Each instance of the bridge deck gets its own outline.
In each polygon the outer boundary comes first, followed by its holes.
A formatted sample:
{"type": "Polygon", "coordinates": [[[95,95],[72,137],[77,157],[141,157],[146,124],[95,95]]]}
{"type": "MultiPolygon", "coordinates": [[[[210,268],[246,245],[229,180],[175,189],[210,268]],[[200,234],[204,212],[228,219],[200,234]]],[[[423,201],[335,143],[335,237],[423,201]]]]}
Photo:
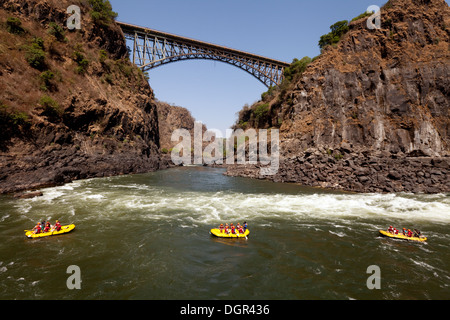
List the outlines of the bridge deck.
{"type": "Polygon", "coordinates": [[[285,62],[242,51],[218,45],[184,37],[152,29],[117,21],[116,23],[120,26],[125,34],[132,35],[134,36],[137,33],[145,36],[145,34],[152,34],[164,38],[175,41],[177,41],[203,47],[217,50],[226,51],[232,54],[237,55],[244,56],[251,59],[255,59],[263,62],[272,64],[277,65],[281,67],[288,67],[291,65],[285,62]]]}

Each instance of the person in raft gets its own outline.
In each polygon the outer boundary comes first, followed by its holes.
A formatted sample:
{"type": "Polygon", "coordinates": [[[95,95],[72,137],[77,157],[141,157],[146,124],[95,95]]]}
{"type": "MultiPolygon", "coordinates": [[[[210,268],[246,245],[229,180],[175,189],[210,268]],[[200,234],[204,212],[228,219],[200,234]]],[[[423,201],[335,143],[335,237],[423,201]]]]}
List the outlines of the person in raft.
{"type": "Polygon", "coordinates": [[[51,227],[50,222],[47,221],[47,222],[44,228],[43,232],[46,233],[50,231],[51,227]]]}
{"type": "Polygon", "coordinates": [[[236,234],[236,229],[234,225],[232,224],[234,223],[230,223],[230,227],[231,231],[232,234],[236,234]]]}
{"type": "Polygon", "coordinates": [[[56,222],[51,231],[53,232],[54,231],[60,231],[61,229],[61,225],[59,221],[60,220],[56,220],[56,222]]]}
{"type": "MultiPolygon", "coordinates": [[[[387,231],[392,234],[394,235],[398,235],[399,234],[399,230],[397,228],[390,226],[389,227],[387,231]]],[[[404,230],[403,233],[406,237],[405,231],[405,228],[402,229],[404,230]]]]}
{"type": "Polygon", "coordinates": [[[37,224],[32,230],[34,233],[34,234],[38,234],[41,233],[42,229],[41,228],[41,224],[39,221],[37,224]]]}
{"type": "Polygon", "coordinates": [[[239,233],[240,234],[244,234],[248,228],[247,222],[244,222],[243,226],[242,224],[241,226],[239,222],[235,227],[233,223],[229,223],[231,224],[229,226],[227,222],[224,227],[224,224],[220,224],[220,225],[218,228],[220,232],[221,233],[230,234],[230,231],[232,235],[233,234],[239,233]]]}

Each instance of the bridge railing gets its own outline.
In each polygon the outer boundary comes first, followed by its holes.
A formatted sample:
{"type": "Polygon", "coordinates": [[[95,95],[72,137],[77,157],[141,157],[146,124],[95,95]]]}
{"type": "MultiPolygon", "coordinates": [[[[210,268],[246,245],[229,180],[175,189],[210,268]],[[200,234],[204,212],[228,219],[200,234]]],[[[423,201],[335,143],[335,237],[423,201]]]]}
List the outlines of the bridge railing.
{"type": "Polygon", "coordinates": [[[147,28],[137,26],[121,22],[117,22],[124,32],[125,37],[129,40],[133,41],[133,46],[132,59],[134,63],[144,70],[149,70],[168,63],[190,59],[206,59],[224,62],[235,66],[249,73],[255,77],[268,87],[278,85],[281,83],[284,77],[284,69],[290,65],[289,63],[222,46],[167,33],[147,28]]]}

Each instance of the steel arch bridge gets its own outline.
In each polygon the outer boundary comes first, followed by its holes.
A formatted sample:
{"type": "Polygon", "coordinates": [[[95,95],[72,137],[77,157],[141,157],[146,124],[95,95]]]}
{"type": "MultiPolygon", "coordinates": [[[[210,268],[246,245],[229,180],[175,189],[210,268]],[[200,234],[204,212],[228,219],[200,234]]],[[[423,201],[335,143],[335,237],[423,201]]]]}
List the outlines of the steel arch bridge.
{"type": "Polygon", "coordinates": [[[159,66],[178,61],[194,59],[205,59],[219,61],[233,65],[247,72],[256,78],[268,87],[279,85],[284,78],[284,69],[291,64],[284,62],[237,50],[213,44],[187,38],[151,29],[120,22],[116,22],[122,29],[126,39],[133,41],[132,62],[145,71],[149,70],[159,66]]]}

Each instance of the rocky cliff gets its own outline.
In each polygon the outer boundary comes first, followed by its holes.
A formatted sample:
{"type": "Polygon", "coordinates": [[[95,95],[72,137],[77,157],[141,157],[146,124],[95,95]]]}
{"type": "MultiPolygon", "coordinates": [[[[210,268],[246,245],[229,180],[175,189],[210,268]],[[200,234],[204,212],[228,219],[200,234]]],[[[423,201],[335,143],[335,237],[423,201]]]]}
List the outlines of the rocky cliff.
{"type": "MultiPolygon", "coordinates": [[[[169,151],[179,143],[178,141],[175,142],[171,141],[172,135],[175,130],[180,129],[185,129],[190,132],[192,141],[194,140],[194,128],[196,120],[193,117],[189,110],[185,108],[171,105],[167,103],[158,101],[157,103],[158,111],[158,117],[160,121],[159,130],[161,150],[164,150],[164,154],[169,151]]],[[[205,125],[202,125],[202,133],[206,133],[207,129],[205,125]]]]}
{"type": "Polygon", "coordinates": [[[98,7],[98,1],[0,0],[0,193],[11,192],[49,185],[58,184],[85,178],[152,171],[160,167],[158,114],[152,91],[142,72],[129,62],[126,44],[121,30],[114,22],[114,14],[109,7],[98,7]],[[66,24],[69,15],[65,9],[74,4],[81,8],[81,30],[68,31],[66,24]]]}
{"type": "MultiPolygon", "coordinates": [[[[167,167],[175,166],[171,158],[172,149],[177,146],[181,141],[172,141],[172,135],[175,130],[180,129],[185,129],[190,132],[192,149],[194,148],[195,130],[195,124],[196,120],[186,108],[169,104],[165,102],[157,101],[157,105],[159,124],[160,148],[161,148],[163,164],[167,167]]],[[[207,130],[206,126],[202,124],[202,134],[204,134],[207,130]]],[[[206,142],[203,143],[203,148],[206,147],[206,142]]],[[[193,158],[193,151],[192,156],[193,158]]]]}
{"type": "MultiPolygon", "coordinates": [[[[275,127],[280,129],[281,147],[280,169],[276,175],[268,178],[278,181],[296,182],[308,185],[362,192],[450,192],[450,186],[450,50],[450,9],[444,0],[390,0],[381,10],[382,29],[378,30],[369,30],[366,25],[367,17],[349,23],[349,30],[337,44],[325,48],[320,56],[311,63],[302,74],[270,95],[246,112],[266,111],[265,117],[259,117],[260,121],[249,123],[261,127],[275,127]]],[[[228,174],[262,178],[252,166],[235,166],[229,168],[228,174]]]]}

